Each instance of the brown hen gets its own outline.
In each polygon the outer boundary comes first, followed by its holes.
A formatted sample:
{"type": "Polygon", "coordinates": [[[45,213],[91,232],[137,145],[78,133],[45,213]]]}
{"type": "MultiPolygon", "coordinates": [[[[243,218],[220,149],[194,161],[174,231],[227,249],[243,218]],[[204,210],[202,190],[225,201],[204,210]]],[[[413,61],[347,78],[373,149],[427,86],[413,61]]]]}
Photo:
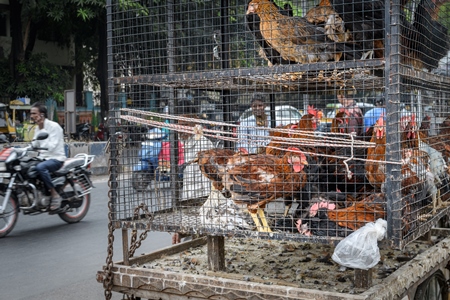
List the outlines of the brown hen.
{"type": "Polygon", "coordinates": [[[221,192],[224,188],[222,181],[222,177],[225,173],[225,169],[230,158],[236,155],[244,155],[248,154],[244,149],[240,149],[240,151],[236,152],[232,150],[228,149],[215,148],[198,152],[196,161],[203,175],[212,181],[213,188],[221,192]]]}
{"type": "Polygon", "coordinates": [[[350,228],[353,230],[357,230],[369,222],[373,222],[380,218],[385,219],[386,217],[385,207],[386,203],[384,193],[375,193],[366,197],[362,200],[356,202],[352,205],[345,208],[333,210],[329,210],[327,212],[329,220],[336,222],[340,226],[350,228]]]}
{"type": "Polygon", "coordinates": [[[291,129],[298,130],[298,133],[290,133],[283,131],[271,131],[269,135],[271,139],[270,143],[266,147],[266,154],[279,156],[284,155],[285,151],[283,149],[287,148],[289,144],[293,144],[291,142],[287,142],[282,140],[283,138],[310,139],[311,137],[310,133],[303,133],[299,131],[311,132],[316,130],[318,125],[319,120],[322,118],[322,112],[309,106],[307,111],[308,113],[301,117],[298,123],[285,125],[286,126],[279,126],[278,129],[291,129]]]}
{"type": "Polygon", "coordinates": [[[259,231],[271,232],[263,211],[267,203],[281,197],[286,197],[300,190],[305,186],[307,176],[303,169],[307,163],[306,156],[297,148],[292,147],[287,149],[285,154],[282,158],[271,155],[261,154],[235,157],[231,157],[228,161],[227,169],[223,179],[224,186],[231,194],[231,199],[237,203],[245,203],[259,231]]]}
{"type": "Polygon", "coordinates": [[[351,33],[347,29],[346,31],[345,25],[341,17],[336,12],[333,8],[330,0],[321,0],[319,4],[308,11],[305,16],[306,20],[310,23],[324,26],[325,31],[329,39],[338,42],[346,42],[352,39],[351,33]]]}
{"type": "Polygon", "coordinates": [[[257,13],[260,19],[260,32],[267,43],[273,48],[278,51],[283,59],[300,63],[305,63],[324,62],[332,60],[339,61],[345,53],[346,59],[359,59],[363,53],[344,43],[334,41],[328,38],[324,28],[308,22],[306,18],[285,16],[280,13],[275,5],[270,0],[252,0],[248,6],[247,14],[257,13]]]}

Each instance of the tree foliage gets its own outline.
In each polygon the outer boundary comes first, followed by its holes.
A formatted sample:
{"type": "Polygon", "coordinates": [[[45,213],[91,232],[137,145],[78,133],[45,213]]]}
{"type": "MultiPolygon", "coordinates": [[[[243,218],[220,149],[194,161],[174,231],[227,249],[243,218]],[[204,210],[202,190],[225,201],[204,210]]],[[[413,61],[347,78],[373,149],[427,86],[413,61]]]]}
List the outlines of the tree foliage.
{"type": "Polygon", "coordinates": [[[95,49],[96,53],[87,55],[82,53],[84,51],[77,51],[72,58],[73,61],[85,60],[75,65],[82,65],[86,62],[91,64],[97,62],[92,57],[98,55],[98,41],[95,37],[98,24],[97,17],[104,13],[106,0],[10,0],[11,34],[12,40],[9,63],[0,62],[0,74],[4,75],[0,81],[1,93],[3,97],[12,97],[25,94],[33,98],[50,97],[62,100],[63,90],[71,87],[67,78],[85,71],[81,68],[64,68],[49,64],[44,56],[34,54],[34,46],[37,39],[54,42],[61,47],[68,47],[75,41],[89,41],[91,45],[81,44],[79,49],[95,49]],[[9,66],[9,72],[4,71],[9,66]]]}
{"type": "Polygon", "coordinates": [[[47,55],[41,53],[33,55],[28,60],[21,62],[17,65],[18,74],[24,79],[14,84],[9,84],[8,80],[2,81],[0,87],[10,95],[21,96],[27,96],[34,100],[44,100],[51,97],[60,102],[64,99],[63,91],[71,86],[71,77],[68,70],[50,63],[47,60],[47,55]]]}

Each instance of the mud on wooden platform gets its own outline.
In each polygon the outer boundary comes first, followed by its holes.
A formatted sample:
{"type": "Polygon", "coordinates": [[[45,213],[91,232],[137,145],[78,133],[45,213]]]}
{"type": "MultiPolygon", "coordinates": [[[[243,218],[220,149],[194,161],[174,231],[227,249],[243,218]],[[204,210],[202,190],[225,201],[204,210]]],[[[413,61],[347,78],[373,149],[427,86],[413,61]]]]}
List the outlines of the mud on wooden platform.
{"type": "Polygon", "coordinates": [[[209,271],[208,264],[206,238],[202,238],[165,248],[153,253],[130,258],[130,267],[117,262],[114,267],[114,291],[133,293],[142,297],[159,297],[163,294],[179,295],[179,299],[187,299],[195,295],[199,299],[339,299],[394,299],[406,291],[406,287],[417,281],[440,263],[448,263],[449,237],[435,245],[443,237],[435,238],[434,246],[424,241],[417,241],[410,244],[401,251],[381,246],[381,262],[372,269],[373,284],[371,289],[357,289],[354,285],[354,270],[340,266],[331,260],[334,249],[332,245],[255,239],[225,238],[226,269],[220,272],[209,271]],[[389,276],[395,271],[395,276],[389,276]]]}

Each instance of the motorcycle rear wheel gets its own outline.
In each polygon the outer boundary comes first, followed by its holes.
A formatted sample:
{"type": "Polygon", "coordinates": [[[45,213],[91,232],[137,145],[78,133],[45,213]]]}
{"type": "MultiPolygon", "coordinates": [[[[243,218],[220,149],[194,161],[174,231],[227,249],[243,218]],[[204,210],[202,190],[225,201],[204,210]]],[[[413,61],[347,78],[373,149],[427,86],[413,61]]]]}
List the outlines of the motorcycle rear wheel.
{"type": "MultiPolygon", "coordinates": [[[[72,211],[68,211],[63,213],[58,214],[61,219],[66,222],[70,224],[79,222],[80,221],[85,217],[88,212],[90,205],[91,196],[92,195],[88,194],[81,197],[83,198],[82,203],[79,207],[69,209],[72,211]]],[[[76,190],[81,191],[83,188],[83,183],[79,182],[75,182],[75,186],[76,190]]],[[[69,184],[66,188],[72,190],[72,188],[69,184]]]]}
{"type": "MultiPolygon", "coordinates": [[[[4,212],[0,216],[0,238],[2,238],[6,236],[12,231],[16,224],[18,219],[19,213],[19,208],[18,203],[12,196],[8,199],[4,212]]],[[[5,194],[1,192],[0,197],[0,201],[3,201],[5,194]]]]}
{"type": "Polygon", "coordinates": [[[132,175],[132,187],[137,191],[143,191],[147,188],[151,181],[151,175],[147,172],[142,171],[138,172],[133,172],[132,175]]]}

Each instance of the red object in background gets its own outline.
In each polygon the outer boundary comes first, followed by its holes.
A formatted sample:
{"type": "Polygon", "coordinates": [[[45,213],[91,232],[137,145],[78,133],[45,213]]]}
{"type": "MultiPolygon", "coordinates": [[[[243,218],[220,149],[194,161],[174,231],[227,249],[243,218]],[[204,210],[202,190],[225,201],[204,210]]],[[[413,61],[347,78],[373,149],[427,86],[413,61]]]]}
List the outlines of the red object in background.
{"type": "MultiPolygon", "coordinates": [[[[158,156],[158,160],[161,161],[165,161],[170,162],[170,142],[165,141],[167,142],[162,142],[162,147],[160,152],[158,156]]],[[[178,143],[178,165],[182,165],[184,162],[184,149],[183,145],[179,140],[178,143]]]]}
{"type": "Polygon", "coordinates": [[[100,125],[99,123],[98,129],[95,136],[95,140],[100,141],[104,141],[105,139],[105,127],[103,123],[101,123],[100,125]]]}

